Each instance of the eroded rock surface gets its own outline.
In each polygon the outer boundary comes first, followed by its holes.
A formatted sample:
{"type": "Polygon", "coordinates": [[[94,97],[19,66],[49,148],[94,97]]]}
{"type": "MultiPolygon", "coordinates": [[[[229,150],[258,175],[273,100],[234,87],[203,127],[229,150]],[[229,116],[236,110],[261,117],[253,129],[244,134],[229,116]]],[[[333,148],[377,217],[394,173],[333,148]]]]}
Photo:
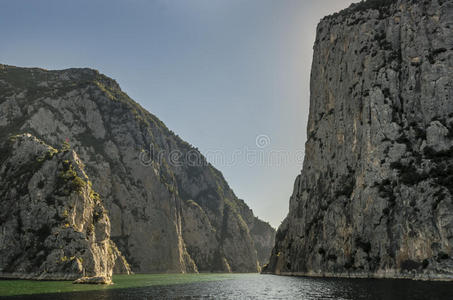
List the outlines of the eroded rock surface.
{"type": "MultiPolygon", "coordinates": [[[[274,228],[256,218],[244,202],[236,197],[219,171],[212,167],[198,151],[173,133],[158,119],[146,111],[126,95],[115,81],[91,69],[72,69],[57,71],[19,68],[0,64],[0,137],[3,142],[13,135],[29,132],[46,144],[58,149],[67,141],[85,166],[84,170],[91,181],[93,190],[99,194],[110,222],[110,238],[119,249],[114,272],[127,272],[123,262],[127,261],[134,272],[195,272],[199,271],[234,272],[257,272],[267,259],[273,245],[274,228]]],[[[15,185],[4,186],[7,193],[15,185]]],[[[11,201],[6,194],[1,201],[11,201]]]]}
{"type": "Polygon", "coordinates": [[[370,0],[323,19],[317,29],[311,77],[311,98],[304,166],[301,175],[297,177],[290,203],[290,212],[276,234],[276,242],[270,262],[265,271],[278,274],[301,274],[319,276],[398,277],[424,279],[453,279],[453,19],[453,0],[413,1],[408,0],[388,1],[374,1],[370,0]]]}
{"type": "MultiPolygon", "coordinates": [[[[2,145],[0,163],[0,191],[1,195],[0,210],[1,229],[0,234],[0,277],[44,279],[76,279],[83,276],[103,278],[106,282],[110,281],[115,261],[120,254],[110,239],[110,223],[108,215],[98,194],[93,190],[82,163],[76,153],[68,148],[61,150],[53,148],[30,134],[12,136],[2,145]]],[[[126,263],[123,268],[128,268],[126,263]]]]}

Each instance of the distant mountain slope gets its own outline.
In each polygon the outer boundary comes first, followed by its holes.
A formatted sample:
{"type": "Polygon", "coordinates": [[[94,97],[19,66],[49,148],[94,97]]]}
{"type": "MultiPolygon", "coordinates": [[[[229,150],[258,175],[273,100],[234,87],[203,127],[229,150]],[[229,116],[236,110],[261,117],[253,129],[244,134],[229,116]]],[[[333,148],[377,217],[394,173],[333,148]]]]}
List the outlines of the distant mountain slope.
{"type": "MultiPolygon", "coordinates": [[[[219,171],[212,167],[198,151],[171,132],[162,122],[131,99],[123,92],[115,81],[90,69],[72,69],[56,71],[0,65],[0,140],[3,145],[14,135],[28,133],[58,150],[67,141],[83,163],[85,172],[91,181],[93,190],[98,193],[110,220],[111,226],[110,236],[135,272],[185,272],[208,271],[257,272],[268,257],[273,244],[274,230],[267,224],[256,218],[244,202],[236,197],[219,171]]],[[[10,196],[3,194],[1,202],[11,201],[10,196]]],[[[11,229],[8,224],[1,220],[1,228],[11,229]]],[[[20,201],[32,201],[32,194],[20,201]]],[[[121,265],[117,272],[124,271],[121,265]]]]}

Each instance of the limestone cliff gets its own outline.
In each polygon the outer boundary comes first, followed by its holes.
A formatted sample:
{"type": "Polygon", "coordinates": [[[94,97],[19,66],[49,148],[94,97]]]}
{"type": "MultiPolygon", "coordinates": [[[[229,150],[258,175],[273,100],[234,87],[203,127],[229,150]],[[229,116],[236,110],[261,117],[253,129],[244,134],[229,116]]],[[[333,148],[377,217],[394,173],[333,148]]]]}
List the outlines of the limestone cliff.
{"type": "MultiPolygon", "coordinates": [[[[212,167],[198,151],[175,135],[157,118],[145,110],[126,95],[115,81],[91,69],[73,69],[54,71],[0,65],[0,141],[4,142],[11,136],[28,132],[51,147],[59,150],[66,141],[85,166],[84,170],[91,183],[90,187],[98,194],[110,223],[110,238],[128,262],[134,272],[185,272],[210,271],[255,272],[260,269],[259,263],[264,263],[272,248],[274,231],[269,225],[257,219],[244,203],[236,197],[219,171],[212,167]]],[[[22,257],[11,257],[12,265],[7,270],[16,270],[16,265],[21,263],[22,257]]],[[[122,262],[115,265],[115,272],[127,272],[122,262]]],[[[1,197],[2,204],[13,200],[7,193],[1,197]]],[[[15,188],[15,184],[4,187],[4,191],[15,188]]],[[[35,196],[24,191],[28,198],[35,196]]],[[[6,226],[2,218],[1,229],[6,226]]],[[[14,222],[19,222],[17,217],[12,217],[14,222]]],[[[2,159],[1,167],[7,167],[2,159]]],[[[14,236],[9,236],[10,240],[16,241],[14,236]]],[[[7,268],[3,262],[0,268],[7,268]]]]}
{"type": "Polygon", "coordinates": [[[398,277],[418,279],[453,279],[453,22],[453,0],[416,1],[406,0],[374,1],[370,0],[323,19],[318,26],[312,66],[310,108],[304,166],[301,174],[296,179],[290,203],[290,212],[278,230],[272,256],[264,272],[321,276],[398,277]]]}
{"type": "Polygon", "coordinates": [[[0,167],[0,191],[1,195],[0,210],[0,222],[1,226],[0,237],[0,277],[50,279],[76,279],[80,277],[98,277],[108,284],[116,258],[122,259],[120,254],[110,239],[110,222],[99,196],[92,189],[91,184],[76,153],[68,148],[59,151],[29,134],[11,136],[1,147],[0,167]]]}

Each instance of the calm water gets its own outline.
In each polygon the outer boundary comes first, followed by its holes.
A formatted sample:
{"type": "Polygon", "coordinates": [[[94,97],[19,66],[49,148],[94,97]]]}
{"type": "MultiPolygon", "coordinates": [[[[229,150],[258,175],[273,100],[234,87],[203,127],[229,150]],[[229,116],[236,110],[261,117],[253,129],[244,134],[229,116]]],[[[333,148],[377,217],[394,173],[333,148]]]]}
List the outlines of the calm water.
{"type": "MultiPolygon", "coordinates": [[[[293,277],[286,277],[269,275],[249,274],[223,275],[134,275],[127,278],[121,277],[115,277],[116,287],[85,287],[81,289],[97,289],[91,291],[83,290],[61,293],[0,297],[0,299],[31,299],[35,300],[50,299],[85,300],[124,299],[261,299],[392,299],[398,300],[405,299],[453,299],[453,283],[437,282],[424,282],[404,280],[328,279],[293,277]],[[129,285],[134,287],[125,288],[129,285]]],[[[65,291],[73,286],[69,282],[57,283],[62,287],[53,286],[54,291],[65,291]]],[[[23,281],[20,287],[26,289],[29,284],[29,289],[38,288],[30,285],[37,282],[23,281]]],[[[0,295],[5,295],[5,281],[0,281],[0,295]]],[[[9,288],[15,288],[13,283],[9,288]]]]}

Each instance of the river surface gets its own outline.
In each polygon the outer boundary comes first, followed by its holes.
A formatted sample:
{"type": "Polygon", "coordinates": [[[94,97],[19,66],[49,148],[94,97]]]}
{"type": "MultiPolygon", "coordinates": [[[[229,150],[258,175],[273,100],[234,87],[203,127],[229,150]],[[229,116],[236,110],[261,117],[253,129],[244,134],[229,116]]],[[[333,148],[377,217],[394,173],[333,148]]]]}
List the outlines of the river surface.
{"type": "Polygon", "coordinates": [[[453,299],[453,283],[400,280],[366,279],[330,279],[280,276],[255,274],[171,275],[134,275],[126,277],[114,277],[116,285],[110,287],[73,285],[69,282],[59,282],[55,284],[50,282],[16,281],[0,281],[0,299],[22,299],[26,300],[57,299],[73,300],[142,299],[253,299],[386,299],[402,300],[407,299],[413,300],[420,299],[453,299]],[[37,292],[41,294],[25,295],[19,294],[37,292]],[[49,285],[42,289],[43,285],[49,285]],[[16,289],[14,293],[11,289],[16,289]]]}

